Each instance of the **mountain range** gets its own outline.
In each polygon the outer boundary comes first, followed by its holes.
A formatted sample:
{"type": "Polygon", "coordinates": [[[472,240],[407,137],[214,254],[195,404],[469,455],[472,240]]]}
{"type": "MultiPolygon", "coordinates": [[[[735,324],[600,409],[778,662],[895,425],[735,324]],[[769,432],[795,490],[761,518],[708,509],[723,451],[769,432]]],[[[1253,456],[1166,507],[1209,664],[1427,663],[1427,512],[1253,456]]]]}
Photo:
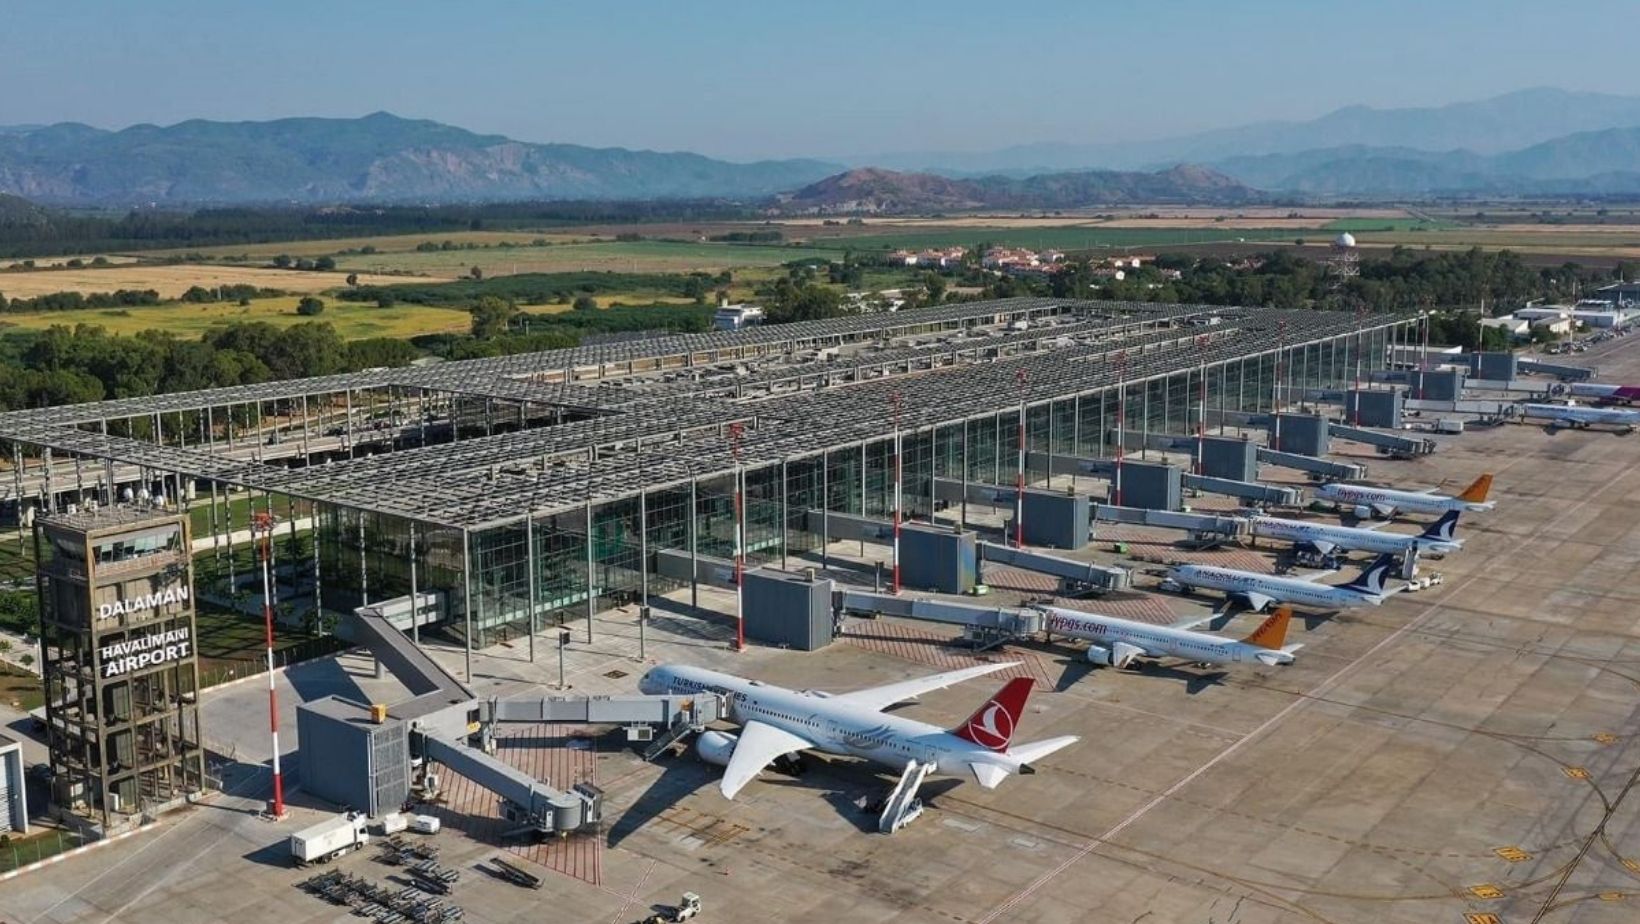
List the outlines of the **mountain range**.
{"type": "Polygon", "coordinates": [[[534,143],[381,113],[355,119],[294,118],[263,122],[188,121],[169,126],[138,125],[113,132],[75,123],[0,127],[0,192],[51,205],[119,207],[154,205],[390,203],[431,204],[475,201],[713,199],[818,212],[953,209],[981,207],[1045,209],[1134,202],[1229,203],[1285,198],[1640,194],[1640,97],[1537,89],[1437,107],[1390,109],[1350,106],[1309,121],[1265,122],[1152,141],[1014,146],[987,152],[918,152],[852,158],[852,167],[813,158],[733,163],[696,154],[534,143]]]}
{"type": "Polygon", "coordinates": [[[294,118],[263,122],[187,121],[170,126],[138,125],[112,132],[74,123],[0,129],[0,191],[55,205],[92,205],[375,202],[384,203],[442,203],[466,201],[761,197],[810,183],[842,168],[811,159],[731,163],[698,155],[522,142],[498,135],[482,135],[439,123],[377,113],[358,119],[294,118]]]}

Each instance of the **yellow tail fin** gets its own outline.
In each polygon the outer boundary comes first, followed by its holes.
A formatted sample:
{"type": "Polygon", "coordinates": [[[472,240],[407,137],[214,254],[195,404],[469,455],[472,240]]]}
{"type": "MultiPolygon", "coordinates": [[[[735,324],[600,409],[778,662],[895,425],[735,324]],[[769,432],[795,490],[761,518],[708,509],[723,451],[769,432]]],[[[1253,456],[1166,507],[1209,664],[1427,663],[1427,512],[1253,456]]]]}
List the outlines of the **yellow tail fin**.
{"type": "Polygon", "coordinates": [[[1247,644],[1268,649],[1278,650],[1283,646],[1290,619],[1292,615],[1292,609],[1290,605],[1283,604],[1276,609],[1254,632],[1243,640],[1247,644]]]}
{"type": "Polygon", "coordinates": [[[1460,500],[1473,503],[1484,503],[1487,497],[1493,480],[1493,475],[1489,472],[1477,478],[1469,487],[1458,496],[1460,500]]]}

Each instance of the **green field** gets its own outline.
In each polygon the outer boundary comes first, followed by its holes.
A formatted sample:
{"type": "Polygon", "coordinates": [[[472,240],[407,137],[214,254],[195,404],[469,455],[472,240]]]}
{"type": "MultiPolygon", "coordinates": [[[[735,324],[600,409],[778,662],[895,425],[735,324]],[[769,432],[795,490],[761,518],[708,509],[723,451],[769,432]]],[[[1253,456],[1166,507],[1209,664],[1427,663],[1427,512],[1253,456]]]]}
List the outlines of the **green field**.
{"type": "Polygon", "coordinates": [[[402,252],[339,256],[338,266],[349,271],[379,273],[408,273],[432,276],[456,277],[468,274],[474,265],[486,276],[593,271],[610,271],[628,273],[679,273],[777,265],[802,258],[841,259],[842,249],[789,245],[762,245],[656,240],[563,243],[549,246],[418,252],[402,252]]]}
{"type": "Polygon", "coordinates": [[[1098,228],[1094,227],[992,228],[963,228],[868,235],[826,240],[839,249],[846,247],[855,251],[907,249],[912,250],[944,246],[972,247],[987,244],[1070,251],[1165,246],[1233,241],[1267,242],[1287,242],[1307,232],[1288,228],[1098,228]]]}
{"type": "Polygon", "coordinates": [[[44,704],[44,698],[42,682],[40,677],[6,663],[0,663],[0,703],[4,703],[12,708],[24,711],[35,709],[44,704]]]}
{"type": "Polygon", "coordinates": [[[1327,231],[1356,233],[1365,232],[1417,232],[1456,229],[1462,226],[1454,222],[1433,221],[1414,218],[1344,218],[1329,222],[1322,228],[1327,231]]]}

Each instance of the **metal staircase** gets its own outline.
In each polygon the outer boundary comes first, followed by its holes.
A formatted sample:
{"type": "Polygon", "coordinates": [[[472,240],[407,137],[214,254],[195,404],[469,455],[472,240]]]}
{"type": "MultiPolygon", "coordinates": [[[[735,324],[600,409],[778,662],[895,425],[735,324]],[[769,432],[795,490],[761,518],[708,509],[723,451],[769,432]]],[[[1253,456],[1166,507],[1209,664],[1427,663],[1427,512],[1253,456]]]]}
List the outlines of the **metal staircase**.
{"type": "Polygon", "coordinates": [[[933,764],[920,762],[915,759],[908,761],[900,779],[888,797],[878,823],[879,833],[891,834],[908,824],[922,813],[923,804],[916,796],[923,781],[933,768],[933,764]]]}

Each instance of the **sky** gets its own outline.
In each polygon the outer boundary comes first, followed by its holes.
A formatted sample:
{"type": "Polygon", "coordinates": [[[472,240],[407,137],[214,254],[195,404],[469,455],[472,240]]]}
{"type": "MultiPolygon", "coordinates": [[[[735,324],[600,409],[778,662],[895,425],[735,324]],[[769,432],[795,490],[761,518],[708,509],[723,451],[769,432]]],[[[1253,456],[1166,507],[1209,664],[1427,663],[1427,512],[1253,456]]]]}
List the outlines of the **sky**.
{"type": "Polygon", "coordinates": [[[1585,0],[1571,4],[1494,0],[1352,3],[1251,0],[1188,2],[836,2],[674,0],[655,2],[266,0],[6,0],[0,7],[0,125],[76,121],[106,128],[191,119],[256,120],[293,116],[357,116],[383,110],[529,141],[694,151],[735,161],[777,157],[847,157],[903,151],[974,151],[1040,142],[1092,143],[1151,139],[1272,119],[1308,119],[1352,103],[1384,107],[1440,105],[1541,85],[1640,96],[1640,69],[1632,65],[1633,1],[1585,0]]]}

